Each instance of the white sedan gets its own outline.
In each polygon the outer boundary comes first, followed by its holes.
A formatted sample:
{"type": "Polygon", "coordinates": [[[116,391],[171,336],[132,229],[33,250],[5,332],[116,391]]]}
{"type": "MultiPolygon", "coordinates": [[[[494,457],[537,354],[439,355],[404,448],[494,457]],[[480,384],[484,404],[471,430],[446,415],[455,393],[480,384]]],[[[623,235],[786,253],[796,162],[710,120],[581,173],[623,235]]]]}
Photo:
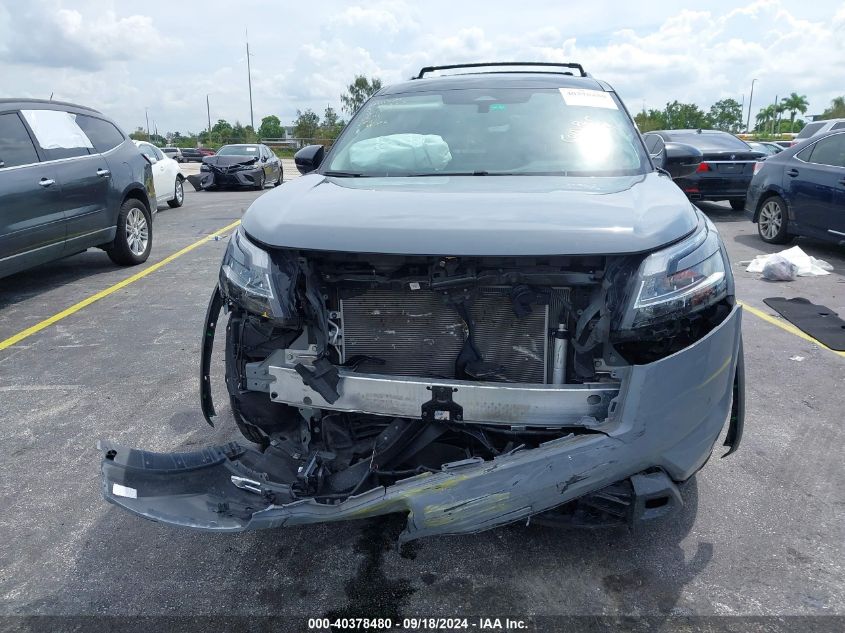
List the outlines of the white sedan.
{"type": "Polygon", "coordinates": [[[184,199],[184,182],[185,178],[181,171],[180,165],[174,160],[166,155],[156,146],[147,142],[135,140],[134,142],[140,151],[151,163],[157,204],[161,205],[166,203],[172,208],[182,207],[184,199]]]}

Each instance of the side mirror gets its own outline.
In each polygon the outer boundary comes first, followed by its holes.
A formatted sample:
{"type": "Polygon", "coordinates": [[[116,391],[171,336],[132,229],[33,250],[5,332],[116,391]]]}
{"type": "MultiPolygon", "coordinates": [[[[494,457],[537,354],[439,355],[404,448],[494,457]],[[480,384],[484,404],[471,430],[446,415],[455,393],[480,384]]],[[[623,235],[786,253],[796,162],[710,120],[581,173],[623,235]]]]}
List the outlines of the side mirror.
{"type": "Polygon", "coordinates": [[[148,161],[150,165],[153,165],[158,162],[157,159],[142,152],[142,156],[148,161]]]}
{"type": "Polygon", "coordinates": [[[298,170],[303,175],[311,172],[317,169],[320,165],[324,157],[324,145],[310,145],[301,149],[295,153],[294,158],[295,163],[298,170]]]}
{"type": "Polygon", "coordinates": [[[673,179],[682,178],[693,174],[697,169],[703,158],[702,152],[695,147],[687,144],[672,142],[666,142],[661,150],[657,154],[652,156],[656,166],[668,172],[673,179]]]}

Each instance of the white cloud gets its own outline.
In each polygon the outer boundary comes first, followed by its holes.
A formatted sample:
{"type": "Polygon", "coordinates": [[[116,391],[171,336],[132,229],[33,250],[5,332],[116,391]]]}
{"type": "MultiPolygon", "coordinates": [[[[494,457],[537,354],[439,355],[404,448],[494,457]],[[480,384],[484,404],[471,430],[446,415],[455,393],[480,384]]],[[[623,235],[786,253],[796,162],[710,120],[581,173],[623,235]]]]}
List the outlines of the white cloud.
{"type": "Polygon", "coordinates": [[[596,76],[611,82],[632,110],[658,108],[675,99],[706,107],[727,95],[747,102],[750,83],[756,77],[754,108],[794,91],[808,95],[811,113],[821,112],[833,97],[845,93],[845,4],[839,0],[711,0],[705,3],[682,0],[668,10],[665,2],[622,3],[600,0],[563,5],[557,0],[532,0],[531,11],[514,4],[430,0],[423,5],[406,0],[324,1],[318,5],[287,3],[275,15],[265,11],[260,21],[230,10],[231,0],[205,0],[201,8],[194,3],[174,3],[170,0],[147,0],[129,10],[117,0],[31,0],[26,4],[0,0],[0,96],[49,96],[79,101],[112,113],[125,128],[142,124],[145,105],[162,129],[199,130],[206,126],[205,95],[210,94],[212,117],[249,122],[243,28],[249,25],[256,124],[269,113],[290,122],[297,109],[311,108],[320,114],[328,103],[339,110],[339,95],[356,74],[381,77],[387,84],[407,79],[425,65],[481,61],[579,61],[596,76]]]}

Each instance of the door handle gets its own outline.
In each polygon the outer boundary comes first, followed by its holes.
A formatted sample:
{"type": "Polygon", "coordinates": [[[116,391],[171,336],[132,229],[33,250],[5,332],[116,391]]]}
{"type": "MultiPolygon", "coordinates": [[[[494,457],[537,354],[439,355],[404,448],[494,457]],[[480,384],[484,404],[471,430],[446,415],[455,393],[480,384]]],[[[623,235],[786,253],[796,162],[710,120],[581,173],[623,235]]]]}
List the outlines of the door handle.
{"type": "Polygon", "coordinates": [[[799,171],[796,168],[792,168],[788,170],[787,169],[786,174],[791,177],[795,177],[799,175],[799,171]]]}
{"type": "Polygon", "coordinates": [[[39,181],[39,186],[46,188],[51,186],[56,183],[53,179],[43,178],[39,181]]]}
{"type": "Polygon", "coordinates": [[[111,172],[107,169],[98,169],[96,173],[99,177],[109,177],[111,172]]]}

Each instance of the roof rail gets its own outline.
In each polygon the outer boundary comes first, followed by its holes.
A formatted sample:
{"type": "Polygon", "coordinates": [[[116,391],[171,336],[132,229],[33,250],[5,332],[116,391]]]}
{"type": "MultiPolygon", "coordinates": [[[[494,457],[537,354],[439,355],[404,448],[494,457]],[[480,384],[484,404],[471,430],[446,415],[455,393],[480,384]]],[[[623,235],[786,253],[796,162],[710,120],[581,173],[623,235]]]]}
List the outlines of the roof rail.
{"type": "MultiPolygon", "coordinates": [[[[534,62],[493,62],[491,63],[473,63],[423,67],[414,79],[422,79],[426,73],[442,70],[446,70],[470,68],[507,67],[542,67],[565,68],[577,70],[582,78],[591,76],[584,69],[581,64],[575,63],[534,62]]],[[[557,71],[563,74],[573,75],[571,72],[557,71]]],[[[529,72],[527,71],[515,71],[518,72],[529,72]]]]}

